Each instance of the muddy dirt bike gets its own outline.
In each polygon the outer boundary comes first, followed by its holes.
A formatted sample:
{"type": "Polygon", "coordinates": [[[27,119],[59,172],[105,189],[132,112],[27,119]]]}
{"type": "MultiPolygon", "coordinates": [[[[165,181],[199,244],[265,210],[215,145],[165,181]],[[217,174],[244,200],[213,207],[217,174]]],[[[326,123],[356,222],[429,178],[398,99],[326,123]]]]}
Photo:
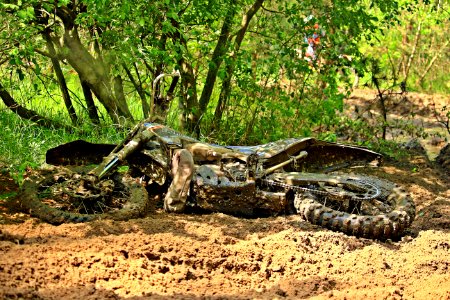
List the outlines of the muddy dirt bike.
{"type": "Polygon", "coordinates": [[[219,212],[240,216],[255,217],[297,213],[310,222],[334,230],[361,237],[384,239],[398,237],[409,227],[415,216],[415,206],[410,196],[395,184],[371,176],[346,173],[339,170],[380,162],[382,155],[362,148],[321,141],[313,138],[292,138],[257,146],[222,146],[205,143],[179,133],[163,125],[143,121],[135,127],[119,145],[93,144],[80,140],[49,149],[46,162],[56,166],[38,179],[28,180],[24,183],[19,196],[26,211],[48,223],[83,222],[99,219],[125,220],[145,216],[155,200],[160,199],[167,211],[182,212],[190,211],[219,212]]]}

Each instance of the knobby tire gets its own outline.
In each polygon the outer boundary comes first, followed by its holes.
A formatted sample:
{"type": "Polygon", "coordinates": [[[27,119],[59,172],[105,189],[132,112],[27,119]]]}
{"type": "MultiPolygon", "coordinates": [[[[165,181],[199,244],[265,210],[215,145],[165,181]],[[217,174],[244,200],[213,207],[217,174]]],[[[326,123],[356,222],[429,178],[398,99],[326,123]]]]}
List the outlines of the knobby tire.
{"type": "Polygon", "coordinates": [[[23,210],[31,215],[51,224],[58,225],[64,223],[79,223],[102,219],[110,219],[119,221],[123,221],[144,216],[147,212],[149,208],[149,200],[147,192],[144,187],[131,178],[124,179],[123,175],[119,176],[125,190],[127,190],[127,201],[123,204],[121,208],[113,210],[107,212],[91,214],[87,213],[79,213],[61,210],[44,203],[41,198],[41,187],[44,185],[50,185],[55,183],[54,175],[57,173],[56,172],[45,175],[43,179],[29,179],[25,181],[18,196],[22,206],[23,210]]]}
{"type": "Polygon", "coordinates": [[[326,202],[322,203],[319,196],[312,193],[297,193],[295,196],[294,205],[298,213],[306,220],[314,224],[333,230],[360,237],[383,240],[399,238],[411,224],[415,216],[415,205],[411,196],[400,187],[392,185],[392,187],[385,192],[383,203],[390,203],[391,208],[391,212],[374,215],[364,215],[353,213],[345,212],[328,207],[326,202]]]}

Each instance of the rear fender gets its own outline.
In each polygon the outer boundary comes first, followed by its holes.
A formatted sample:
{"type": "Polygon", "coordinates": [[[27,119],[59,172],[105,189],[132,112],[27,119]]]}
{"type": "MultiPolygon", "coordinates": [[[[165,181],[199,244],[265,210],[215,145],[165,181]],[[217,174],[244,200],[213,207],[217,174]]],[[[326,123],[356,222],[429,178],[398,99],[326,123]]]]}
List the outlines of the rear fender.
{"type": "Polygon", "coordinates": [[[361,166],[372,164],[379,165],[382,159],[382,155],[376,152],[364,148],[335,143],[328,142],[317,140],[313,138],[305,138],[293,143],[281,151],[269,158],[263,160],[263,165],[265,169],[283,162],[298,154],[302,151],[306,151],[308,154],[305,158],[295,161],[284,168],[287,171],[310,172],[325,172],[330,171],[344,167],[361,166]]]}

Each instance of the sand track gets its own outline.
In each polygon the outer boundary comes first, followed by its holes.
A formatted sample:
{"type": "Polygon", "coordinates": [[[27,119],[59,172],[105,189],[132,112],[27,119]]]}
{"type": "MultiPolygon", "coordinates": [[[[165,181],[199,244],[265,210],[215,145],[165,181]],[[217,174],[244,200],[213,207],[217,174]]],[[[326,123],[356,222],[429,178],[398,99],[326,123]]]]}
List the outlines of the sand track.
{"type": "MultiPolygon", "coordinates": [[[[305,222],[297,216],[284,216],[256,219],[244,219],[218,213],[206,215],[174,215],[159,211],[144,218],[125,222],[99,221],[83,224],[68,224],[53,226],[14,211],[14,207],[5,206],[5,199],[0,197],[0,298],[13,299],[259,299],[333,298],[338,299],[450,299],[450,182],[447,175],[420,153],[405,161],[387,161],[383,168],[366,172],[401,184],[412,194],[417,207],[417,218],[403,240],[383,242],[357,238],[323,229],[305,222]]],[[[9,177],[2,173],[0,177],[1,194],[9,193],[17,188],[9,177]]]]}

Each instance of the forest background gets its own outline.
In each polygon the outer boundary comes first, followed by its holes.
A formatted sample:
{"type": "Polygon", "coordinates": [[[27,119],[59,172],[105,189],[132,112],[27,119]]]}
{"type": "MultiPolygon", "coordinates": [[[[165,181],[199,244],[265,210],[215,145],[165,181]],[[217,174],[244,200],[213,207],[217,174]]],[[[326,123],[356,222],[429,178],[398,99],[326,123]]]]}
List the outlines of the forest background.
{"type": "MultiPolygon", "coordinates": [[[[317,1],[211,0],[117,1],[113,0],[45,1],[24,0],[0,2],[0,122],[2,129],[0,148],[0,163],[8,168],[20,183],[23,170],[43,164],[47,148],[80,138],[95,142],[118,142],[135,123],[144,118],[149,118],[206,141],[228,144],[256,144],[293,136],[312,136],[331,141],[339,140],[364,146],[385,153],[394,153],[398,140],[388,132],[398,129],[412,137],[424,136],[425,132],[411,121],[413,117],[393,122],[386,117],[389,109],[405,99],[407,91],[450,94],[449,56],[449,1],[353,1],[317,1]],[[354,88],[375,89],[378,114],[370,115],[371,123],[362,117],[343,113],[344,104],[354,88]],[[317,60],[305,60],[304,53],[308,45],[304,39],[317,31],[321,39],[316,49],[317,60]],[[153,81],[160,75],[179,72],[180,77],[166,76],[154,86],[153,81]]],[[[438,111],[431,111],[449,132],[450,107],[445,106],[438,111]]]]}

